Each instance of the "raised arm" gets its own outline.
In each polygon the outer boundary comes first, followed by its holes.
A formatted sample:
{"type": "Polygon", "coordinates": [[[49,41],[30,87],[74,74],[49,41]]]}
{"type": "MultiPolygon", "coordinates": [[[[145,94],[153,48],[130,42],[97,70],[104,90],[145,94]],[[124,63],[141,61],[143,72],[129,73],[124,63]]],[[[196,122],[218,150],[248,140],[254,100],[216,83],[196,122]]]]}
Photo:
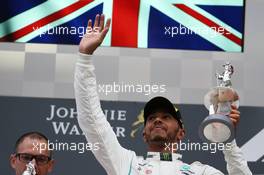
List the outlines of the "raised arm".
{"type": "MultiPolygon", "coordinates": [[[[252,175],[252,174],[247,164],[247,162],[244,158],[242,151],[237,145],[235,141],[235,139],[231,144],[231,149],[225,150],[224,152],[224,156],[227,163],[227,170],[229,175],[252,175]]],[[[230,114],[230,118],[235,126],[235,127],[237,126],[240,119],[240,113],[235,105],[231,105],[232,109],[230,114]]]]}
{"type": "Polygon", "coordinates": [[[96,79],[94,71],[94,66],[92,63],[92,57],[91,55],[102,42],[108,31],[110,24],[110,19],[108,19],[104,27],[104,17],[102,14],[101,16],[97,15],[95,21],[93,28],[91,19],[88,22],[88,26],[86,35],[81,40],[79,49],[80,55],[79,59],[77,60],[75,72],[75,80],[74,84],[76,101],[78,116],[78,121],[81,128],[85,134],[87,141],[93,144],[99,144],[99,150],[93,150],[93,153],[98,161],[100,162],[107,172],[109,174],[116,174],[114,175],[123,174],[128,174],[128,172],[121,172],[126,171],[127,167],[124,167],[123,162],[131,161],[133,157],[133,153],[121,147],[114,133],[101,108],[100,101],[98,96],[97,91],[96,79]]]}

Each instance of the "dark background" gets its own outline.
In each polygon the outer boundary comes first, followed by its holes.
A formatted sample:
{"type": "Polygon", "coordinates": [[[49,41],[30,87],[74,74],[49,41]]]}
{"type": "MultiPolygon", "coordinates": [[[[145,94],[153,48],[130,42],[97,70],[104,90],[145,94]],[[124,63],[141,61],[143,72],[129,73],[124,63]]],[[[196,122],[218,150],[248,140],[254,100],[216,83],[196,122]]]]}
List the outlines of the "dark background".
{"type": "MultiPolygon", "coordinates": [[[[70,123],[70,130],[73,125],[77,125],[80,132],[76,118],[71,118],[67,117],[62,119],[57,117],[52,121],[45,120],[50,114],[50,105],[55,105],[58,107],[75,108],[75,101],[72,99],[56,99],[34,98],[8,97],[0,97],[0,113],[1,117],[0,130],[1,141],[0,146],[0,175],[14,174],[9,164],[9,157],[13,150],[16,139],[25,132],[34,131],[39,131],[47,135],[50,141],[54,142],[58,141],[63,142],[86,142],[85,137],[81,135],[70,134],[69,132],[55,134],[52,124],[52,122],[59,122],[70,123]]],[[[130,133],[132,129],[131,125],[135,122],[145,103],[137,102],[124,102],[102,101],[102,108],[110,110],[126,110],[126,121],[118,121],[114,120],[110,122],[113,127],[125,127],[125,138],[119,137],[119,141],[123,147],[137,151],[136,152],[138,156],[146,156],[146,148],[141,136],[141,131],[137,132],[135,139],[130,137],[130,133]]],[[[60,174],[65,175],[82,174],[102,174],[107,174],[96,160],[89,150],[82,154],[75,151],[55,151],[54,156],[56,163],[52,175],[60,174]]],[[[241,120],[237,132],[237,145],[242,146],[264,128],[263,126],[264,120],[263,116],[264,112],[264,108],[258,107],[249,107],[243,106],[239,108],[241,115],[241,120]]],[[[186,129],[186,136],[184,142],[201,142],[198,136],[198,128],[201,122],[209,113],[203,105],[188,105],[180,104],[179,107],[181,111],[186,129]]],[[[226,173],[225,164],[222,152],[212,153],[208,151],[183,151],[183,162],[190,163],[197,160],[205,164],[208,164],[226,173]]],[[[262,155],[256,162],[249,162],[249,167],[254,174],[264,174],[264,164],[262,155]]],[[[264,150],[256,150],[252,147],[252,153],[264,150]]],[[[259,144],[263,145],[264,141],[262,139],[259,144]]]]}

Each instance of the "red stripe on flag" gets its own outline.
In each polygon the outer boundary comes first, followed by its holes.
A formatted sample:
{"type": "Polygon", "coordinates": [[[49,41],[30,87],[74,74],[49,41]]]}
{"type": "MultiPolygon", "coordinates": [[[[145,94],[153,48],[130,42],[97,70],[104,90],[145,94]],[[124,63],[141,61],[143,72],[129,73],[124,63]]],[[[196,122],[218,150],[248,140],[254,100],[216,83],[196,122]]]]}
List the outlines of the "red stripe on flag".
{"type": "MultiPolygon", "coordinates": [[[[90,3],[95,0],[81,0],[58,11],[43,18],[31,24],[20,29],[13,33],[7,35],[1,38],[0,37],[0,41],[14,41],[34,31],[34,29],[37,29],[42,27],[50,23],[67,15],[77,10],[90,3]]],[[[20,19],[23,20],[25,19],[20,19]]]]}
{"type": "Polygon", "coordinates": [[[195,11],[189,7],[183,4],[176,4],[174,5],[183,11],[188,14],[205,24],[211,28],[216,30],[216,32],[219,31],[221,31],[221,34],[232,41],[241,46],[242,46],[242,40],[230,32],[219,25],[213,21],[209,19],[201,14],[195,11]]]}
{"type": "Polygon", "coordinates": [[[140,0],[125,1],[123,0],[113,0],[113,6],[112,27],[112,34],[111,45],[114,46],[135,47],[137,47],[138,25],[138,20],[139,12],[140,0]]]}

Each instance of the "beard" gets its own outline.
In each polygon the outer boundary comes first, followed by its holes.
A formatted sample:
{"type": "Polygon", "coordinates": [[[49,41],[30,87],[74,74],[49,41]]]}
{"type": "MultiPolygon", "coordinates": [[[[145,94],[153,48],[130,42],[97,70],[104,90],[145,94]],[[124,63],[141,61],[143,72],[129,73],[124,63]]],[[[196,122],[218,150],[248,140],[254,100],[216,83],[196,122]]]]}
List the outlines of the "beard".
{"type": "Polygon", "coordinates": [[[164,130],[165,134],[155,132],[150,134],[148,140],[147,138],[147,143],[163,147],[165,144],[166,143],[171,143],[175,142],[175,139],[178,132],[178,128],[176,131],[171,133],[166,133],[164,130]]]}
{"type": "Polygon", "coordinates": [[[149,138],[148,142],[149,144],[153,144],[159,146],[164,146],[164,144],[168,142],[168,141],[167,137],[164,137],[160,135],[153,135],[149,138]]]}

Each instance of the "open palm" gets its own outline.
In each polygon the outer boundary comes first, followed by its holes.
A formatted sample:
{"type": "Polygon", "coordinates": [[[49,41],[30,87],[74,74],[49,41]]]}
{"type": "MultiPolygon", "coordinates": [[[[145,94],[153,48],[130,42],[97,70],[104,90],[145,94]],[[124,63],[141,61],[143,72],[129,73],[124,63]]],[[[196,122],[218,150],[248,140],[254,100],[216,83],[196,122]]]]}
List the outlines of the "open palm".
{"type": "Polygon", "coordinates": [[[94,26],[92,26],[92,21],[93,20],[89,19],[87,28],[86,33],[83,37],[80,43],[79,47],[79,51],[80,53],[89,54],[93,54],[93,53],[96,49],[103,41],[109,29],[111,22],[111,21],[112,20],[108,19],[105,26],[104,24],[105,20],[105,16],[103,15],[96,15],[94,26]]]}

